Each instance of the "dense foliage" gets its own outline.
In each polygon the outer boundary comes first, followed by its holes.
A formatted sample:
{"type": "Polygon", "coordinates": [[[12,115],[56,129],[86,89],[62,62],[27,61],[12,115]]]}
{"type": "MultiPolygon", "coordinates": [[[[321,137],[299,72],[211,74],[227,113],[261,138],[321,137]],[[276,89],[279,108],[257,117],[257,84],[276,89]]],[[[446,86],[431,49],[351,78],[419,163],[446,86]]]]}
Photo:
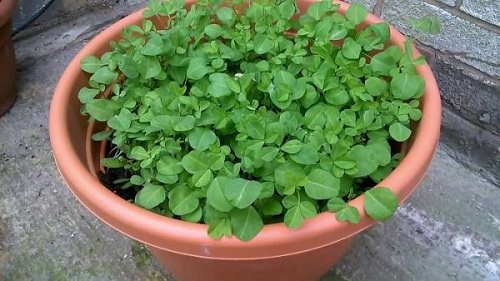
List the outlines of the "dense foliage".
{"type": "Polygon", "coordinates": [[[423,62],[423,58],[414,61],[410,42],[403,51],[397,46],[387,46],[391,31],[386,23],[376,23],[356,32],[356,27],[366,19],[367,11],[358,4],[351,5],[344,16],[338,12],[339,5],[326,1],[314,3],[299,19],[294,1],[261,0],[241,3],[202,0],[186,11],[183,1],[149,2],[144,15],[167,26],[158,30],[150,20],[126,28],[120,41],[111,43],[112,50],[99,57],[91,56],[82,59],[81,68],[91,74],[88,85],[79,92],[83,113],[98,121],[107,123],[108,129],[93,136],[96,141],[109,139],[112,145],[108,158],[101,160],[106,167],[126,170],[129,176],[115,182],[137,191],[134,203],[162,215],[210,225],[207,233],[214,238],[233,235],[244,241],[252,239],[266,223],[283,222],[290,228],[300,227],[304,220],[324,211],[336,212],[337,220],[357,223],[361,219],[358,210],[345,202],[365,192],[365,212],[374,219],[383,220],[391,216],[397,207],[397,199],[387,187],[370,188],[391,172],[401,158],[397,143],[406,141],[411,135],[410,122],[420,120],[419,99],[424,91],[424,80],[416,74],[415,65],[423,62]]]}

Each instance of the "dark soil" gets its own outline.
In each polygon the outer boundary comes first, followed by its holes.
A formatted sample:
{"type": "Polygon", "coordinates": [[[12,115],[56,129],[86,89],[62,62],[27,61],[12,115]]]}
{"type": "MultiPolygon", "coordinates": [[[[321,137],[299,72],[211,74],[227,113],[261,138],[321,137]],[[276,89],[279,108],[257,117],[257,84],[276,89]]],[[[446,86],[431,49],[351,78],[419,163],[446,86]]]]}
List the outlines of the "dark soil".
{"type": "Polygon", "coordinates": [[[132,186],[124,190],[122,187],[124,183],[117,184],[113,182],[116,180],[129,177],[128,172],[123,169],[111,169],[107,168],[105,174],[101,174],[100,177],[101,182],[110,190],[122,198],[126,200],[133,200],[137,192],[132,186]]]}

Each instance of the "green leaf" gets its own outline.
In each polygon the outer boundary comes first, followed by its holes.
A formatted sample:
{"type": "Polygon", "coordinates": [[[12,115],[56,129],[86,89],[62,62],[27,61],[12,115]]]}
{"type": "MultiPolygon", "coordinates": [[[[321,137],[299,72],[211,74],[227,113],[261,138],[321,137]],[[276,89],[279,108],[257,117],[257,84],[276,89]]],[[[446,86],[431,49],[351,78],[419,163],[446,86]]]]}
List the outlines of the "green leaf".
{"type": "Polygon", "coordinates": [[[307,15],[308,15],[314,19],[316,20],[320,20],[327,11],[325,4],[323,1],[319,1],[317,2],[313,2],[309,7],[307,11],[307,15]]]}
{"type": "Polygon", "coordinates": [[[227,198],[224,193],[223,186],[228,185],[228,178],[222,177],[216,177],[212,182],[209,187],[207,191],[207,203],[211,206],[219,211],[224,212],[228,212],[234,207],[227,198]]]}
{"type": "Polygon", "coordinates": [[[254,51],[258,54],[264,54],[268,52],[274,48],[274,42],[265,35],[259,34],[257,34],[254,40],[254,51]]]}
{"type": "Polygon", "coordinates": [[[317,215],[317,211],[316,208],[312,202],[308,201],[302,201],[299,205],[301,212],[305,219],[306,218],[312,218],[317,215]]]}
{"type": "Polygon", "coordinates": [[[258,198],[262,189],[262,184],[256,181],[251,181],[239,178],[228,178],[221,181],[220,182],[223,191],[225,196],[234,207],[241,209],[247,208],[249,206],[258,198]]]}
{"type": "Polygon", "coordinates": [[[180,174],[183,170],[183,168],[180,161],[177,159],[170,156],[163,156],[158,160],[157,165],[157,172],[162,175],[168,176],[172,176],[180,174]]]}
{"type": "Polygon", "coordinates": [[[351,127],[355,127],[356,125],[356,115],[354,111],[350,109],[344,109],[340,114],[340,118],[344,123],[346,125],[351,127]]]}
{"type": "Polygon", "coordinates": [[[385,51],[377,54],[373,56],[370,62],[370,65],[375,74],[384,75],[389,75],[392,70],[397,68],[397,59],[394,58],[389,51],[385,51]]]}
{"type": "Polygon", "coordinates": [[[123,161],[119,159],[115,158],[104,158],[100,161],[102,165],[108,168],[119,168],[123,167],[126,163],[123,161]]]}
{"type": "Polygon", "coordinates": [[[207,36],[212,39],[219,37],[223,32],[223,30],[221,26],[217,24],[210,24],[205,27],[204,31],[207,36]]]}
{"type": "Polygon", "coordinates": [[[403,100],[407,100],[411,98],[416,98],[420,97],[423,93],[425,86],[425,82],[422,77],[406,73],[402,73],[393,77],[391,84],[391,92],[395,97],[403,100]]]}
{"type": "Polygon", "coordinates": [[[151,209],[157,206],[163,202],[166,197],[165,189],[161,186],[147,183],[136,195],[135,199],[135,203],[142,207],[147,209],[151,209]]]}
{"type": "Polygon", "coordinates": [[[397,198],[393,192],[389,189],[384,187],[376,187],[369,190],[364,193],[365,197],[364,204],[364,208],[367,214],[372,218],[376,220],[385,220],[389,218],[393,215],[397,208],[398,202],[397,198]]]}
{"type": "Polygon", "coordinates": [[[93,89],[85,87],[81,89],[80,90],[78,96],[79,99],[81,103],[85,104],[90,102],[101,92],[97,89],[93,89]]]}
{"type": "Polygon", "coordinates": [[[106,121],[115,115],[115,111],[117,110],[118,106],[115,102],[111,100],[101,99],[95,99],[88,103],[87,103],[85,108],[90,115],[92,117],[98,121],[106,121]]]}
{"type": "Polygon", "coordinates": [[[342,54],[343,54],[345,58],[352,59],[357,59],[360,57],[361,51],[361,46],[355,41],[351,38],[346,38],[342,47],[342,54]]]}
{"type": "Polygon", "coordinates": [[[360,4],[356,3],[352,3],[346,11],[346,17],[349,21],[355,25],[362,23],[365,19],[367,17],[368,13],[365,7],[360,4]]]}
{"type": "Polygon", "coordinates": [[[101,65],[100,59],[95,56],[91,55],[90,55],[83,58],[80,63],[80,66],[82,70],[88,73],[94,73],[98,70],[100,69],[101,65]]]}
{"type": "Polygon", "coordinates": [[[339,40],[343,39],[347,36],[348,32],[347,28],[344,27],[346,26],[340,25],[334,25],[332,28],[330,36],[330,40],[339,40]]]}
{"type": "Polygon", "coordinates": [[[191,179],[191,180],[195,187],[203,187],[208,185],[212,181],[213,175],[211,170],[209,169],[205,170],[207,171],[198,172],[193,175],[191,179]]]}
{"type": "Polygon", "coordinates": [[[285,223],[287,227],[292,228],[292,229],[300,227],[303,223],[304,219],[304,216],[303,216],[299,206],[295,206],[287,210],[284,217],[284,223],[285,223]]]}
{"type": "Polygon", "coordinates": [[[179,132],[188,131],[194,128],[195,124],[195,118],[192,116],[183,116],[185,117],[180,117],[176,118],[176,122],[173,127],[174,130],[179,132]]]}
{"type": "Polygon", "coordinates": [[[265,161],[268,162],[270,162],[274,160],[274,159],[277,155],[279,151],[279,148],[275,147],[263,147],[259,152],[260,158],[265,161]]]}
{"type": "Polygon", "coordinates": [[[351,223],[356,224],[360,222],[360,216],[359,212],[357,208],[352,206],[346,205],[344,208],[336,212],[336,216],[337,220],[342,221],[348,221],[351,223]]]}
{"type": "Polygon", "coordinates": [[[216,142],[217,138],[215,134],[212,130],[206,128],[202,128],[198,127],[193,130],[193,131],[189,133],[188,138],[189,143],[192,148],[198,150],[203,151],[209,148],[212,144],[216,142]]]}
{"type": "Polygon", "coordinates": [[[193,222],[195,223],[200,221],[202,217],[203,213],[202,209],[199,206],[194,212],[181,216],[181,219],[184,221],[193,222]]]}
{"type": "Polygon", "coordinates": [[[227,83],[229,79],[231,79],[232,78],[228,75],[224,73],[214,73],[209,76],[210,84],[208,90],[211,96],[218,98],[231,95],[232,91],[229,87],[228,83],[227,83]]]}
{"type": "Polygon", "coordinates": [[[120,131],[124,131],[130,128],[131,124],[132,120],[131,122],[130,112],[128,111],[127,110],[128,114],[125,114],[122,109],[122,111],[119,115],[111,117],[108,121],[107,123],[109,127],[115,130],[120,131]]]}
{"type": "Polygon", "coordinates": [[[331,198],[327,203],[327,208],[332,212],[337,212],[345,208],[346,207],[346,203],[340,198],[331,198]]]}
{"type": "Polygon", "coordinates": [[[164,46],[163,42],[160,36],[156,33],[152,33],[151,37],[147,42],[143,48],[142,47],[141,52],[143,55],[152,56],[157,56],[161,54],[163,52],[164,46]]]}
{"type": "Polygon", "coordinates": [[[190,59],[186,74],[188,79],[195,80],[199,80],[205,76],[209,71],[209,68],[207,67],[205,59],[201,58],[194,58],[190,59]]]}
{"type": "Polygon", "coordinates": [[[227,25],[229,25],[233,22],[235,15],[235,14],[232,8],[226,7],[222,7],[216,10],[216,14],[219,20],[223,23],[227,25]]]}
{"type": "Polygon", "coordinates": [[[339,160],[334,162],[334,165],[340,168],[345,170],[354,168],[355,166],[355,162],[342,160],[339,160]]]}
{"type": "Polygon", "coordinates": [[[319,104],[308,109],[305,114],[304,119],[304,125],[306,125],[309,129],[313,130],[322,129],[325,125],[326,121],[325,110],[322,104],[319,104]]]}
{"type": "Polygon", "coordinates": [[[290,155],[291,159],[297,163],[305,165],[312,165],[318,162],[319,160],[319,155],[317,150],[318,149],[313,146],[309,144],[304,144],[299,152],[295,154],[290,155]]]}
{"type": "Polygon", "coordinates": [[[144,180],[141,176],[135,175],[133,175],[130,179],[130,183],[134,185],[142,185],[144,184],[144,180]]]}
{"type": "Polygon", "coordinates": [[[236,209],[231,212],[231,225],[233,233],[236,237],[242,241],[249,241],[255,237],[260,231],[263,227],[263,222],[258,212],[252,207],[250,207],[243,209],[236,209]]]}
{"type": "Polygon", "coordinates": [[[96,70],[94,74],[90,77],[90,81],[96,82],[97,83],[104,84],[108,85],[112,83],[117,79],[118,75],[117,73],[111,70],[106,66],[107,67],[98,68],[100,69],[96,70]]]}
{"type": "Polygon", "coordinates": [[[223,237],[224,236],[230,236],[232,233],[231,224],[230,219],[227,219],[223,218],[209,224],[208,233],[209,236],[214,239],[219,239],[223,237]]]}
{"type": "Polygon", "coordinates": [[[384,80],[377,77],[370,77],[365,81],[365,85],[366,89],[370,95],[375,96],[379,96],[387,92],[388,86],[387,82],[384,80]]]}
{"type": "Polygon", "coordinates": [[[143,57],[142,57],[140,62],[138,65],[138,69],[140,73],[144,78],[145,79],[150,79],[155,77],[161,73],[161,66],[157,57],[145,56],[143,57]]]}
{"type": "Polygon", "coordinates": [[[97,142],[102,141],[107,139],[111,136],[112,132],[113,131],[108,130],[104,130],[106,131],[103,131],[96,133],[92,135],[92,140],[97,141],[97,142]]]}
{"type": "Polygon", "coordinates": [[[340,188],[340,179],[335,177],[330,173],[320,169],[313,169],[309,174],[307,178],[307,182],[305,186],[305,190],[307,194],[310,198],[318,200],[329,199],[337,196],[340,188]]]}
{"type": "Polygon", "coordinates": [[[195,174],[195,173],[204,171],[210,168],[211,164],[211,162],[209,158],[206,153],[199,151],[195,150],[190,152],[183,157],[181,161],[181,164],[184,169],[191,174],[195,174]]]}
{"type": "Polygon", "coordinates": [[[393,139],[399,142],[403,142],[409,139],[410,136],[412,132],[409,128],[402,124],[398,122],[399,123],[393,123],[389,128],[389,132],[390,134],[393,139]]]}
{"type": "Polygon", "coordinates": [[[149,158],[150,156],[147,150],[141,146],[136,146],[131,149],[130,156],[132,159],[139,160],[144,160],[149,158]]]}
{"type": "Polygon", "coordinates": [[[307,201],[303,201],[291,208],[285,213],[284,219],[284,223],[290,228],[297,228],[301,226],[306,218],[310,218],[314,217],[317,213],[315,206],[311,202],[307,201]]]}
{"type": "Polygon", "coordinates": [[[256,116],[254,115],[248,115],[244,122],[245,130],[245,131],[249,136],[253,138],[262,140],[265,136],[265,122],[256,116]]]}
{"type": "Polygon", "coordinates": [[[290,154],[298,153],[301,149],[303,144],[298,140],[290,140],[281,146],[281,150],[282,150],[290,154]]]}
{"type": "Polygon", "coordinates": [[[390,149],[389,145],[386,143],[374,143],[366,146],[359,145],[353,146],[347,155],[348,157],[356,162],[356,168],[359,170],[354,175],[354,177],[362,177],[367,176],[374,172],[378,167],[380,165],[384,166],[388,164],[391,158],[390,149]]]}
{"type": "Polygon", "coordinates": [[[368,27],[380,38],[380,42],[383,43],[387,42],[390,38],[390,26],[388,23],[382,22],[380,23],[372,24],[368,27]]]}
{"type": "Polygon", "coordinates": [[[263,199],[262,208],[262,213],[266,216],[274,216],[279,215],[282,213],[283,209],[281,204],[280,203],[280,202],[273,198],[268,198],[264,200],[263,199]]]}
{"type": "Polygon", "coordinates": [[[299,165],[291,163],[287,163],[278,167],[274,172],[274,178],[277,184],[285,187],[292,186],[299,186],[303,185],[306,178],[306,175],[302,167],[299,165]]]}
{"type": "Polygon", "coordinates": [[[169,196],[169,207],[174,214],[180,216],[185,215],[191,213],[197,209],[199,205],[199,201],[196,196],[195,192],[186,186],[178,186],[170,191],[169,196]]]}
{"type": "Polygon", "coordinates": [[[127,56],[124,56],[120,62],[119,61],[118,66],[121,72],[128,78],[129,78],[133,79],[138,77],[139,76],[139,72],[137,63],[131,58],[127,56]]]}

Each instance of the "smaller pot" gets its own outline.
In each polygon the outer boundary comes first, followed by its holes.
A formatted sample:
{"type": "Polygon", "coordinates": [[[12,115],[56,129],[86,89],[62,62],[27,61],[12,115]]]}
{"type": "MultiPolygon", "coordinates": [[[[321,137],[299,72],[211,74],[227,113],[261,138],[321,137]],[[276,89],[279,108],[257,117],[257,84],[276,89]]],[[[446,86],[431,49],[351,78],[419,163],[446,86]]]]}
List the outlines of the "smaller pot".
{"type": "Polygon", "coordinates": [[[14,103],[16,99],[17,95],[15,82],[16,80],[16,68],[14,47],[10,36],[12,27],[11,18],[12,13],[16,5],[16,0],[1,0],[0,3],[0,116],[7,112],[14,103]]]}

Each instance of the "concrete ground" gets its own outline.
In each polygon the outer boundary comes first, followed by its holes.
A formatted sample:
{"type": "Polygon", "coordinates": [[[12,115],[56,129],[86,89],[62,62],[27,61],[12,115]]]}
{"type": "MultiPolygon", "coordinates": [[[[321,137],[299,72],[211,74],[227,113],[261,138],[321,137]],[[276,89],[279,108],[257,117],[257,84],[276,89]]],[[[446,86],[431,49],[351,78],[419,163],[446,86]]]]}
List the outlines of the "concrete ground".
{"type": "MultiPolygon", "coordinates": [[[[42,30],[31,29],[16,41],[19,69],[19,99],[11,111],[0,119],[0,280],[174,280],[143,247],[102,224],[77,202],[61,180],[52,158],[47,126],[49,105],[54,87],[64,68],[83,45],[103,28],[136,8],[138,4],[132,3],[119,9],[103,10],[85,14],[66,23],[42,30]]],[[[346,280],[490,280],[500,280],[500,188],[479,175],[469,170],[450,156],[458,153],[449,150],[445,143],[440,145],[434,161],[419,189],[388,222],[378,224],[358,237],[349,253],[324,277],[323,281],[346,280]]]]}

